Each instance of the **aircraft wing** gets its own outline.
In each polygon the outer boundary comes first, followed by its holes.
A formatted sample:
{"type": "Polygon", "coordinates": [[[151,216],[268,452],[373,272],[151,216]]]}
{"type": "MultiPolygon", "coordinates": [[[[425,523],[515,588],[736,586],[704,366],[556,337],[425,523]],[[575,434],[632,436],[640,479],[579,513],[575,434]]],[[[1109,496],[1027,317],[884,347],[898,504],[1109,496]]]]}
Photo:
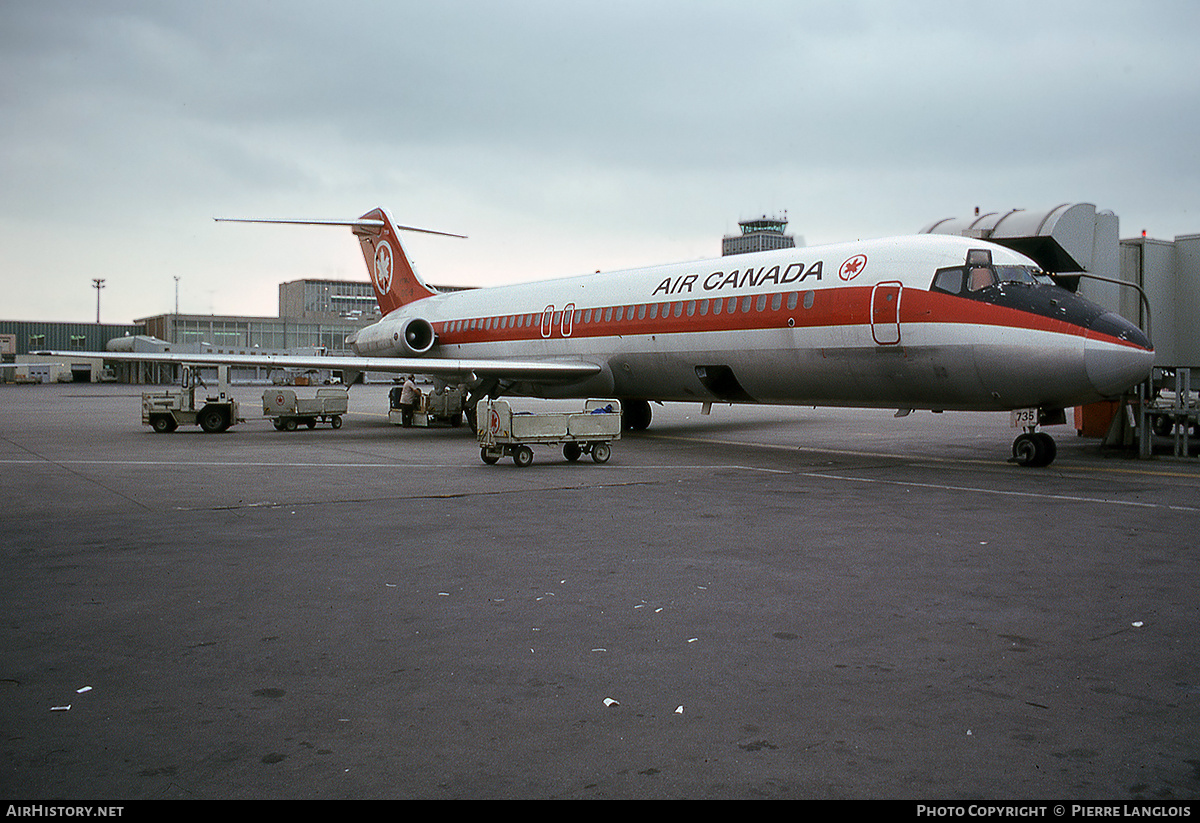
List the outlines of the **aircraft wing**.
{"type": "Polygon", "coordinates": [[[287,369],[315,369],[389,373],[408,373],[469,379],[473,377],[489,377],[540,382],[578,379],[597,374],[602,369],[596,363],[579,360],[529,360],[377,357],[347,356],[187,353],[165,352],[124,352],[48,351],[36,352],[38,356],[59,357],[65,360],[102,359],[106,361],[200,365],[221,365],[287,369]]]}

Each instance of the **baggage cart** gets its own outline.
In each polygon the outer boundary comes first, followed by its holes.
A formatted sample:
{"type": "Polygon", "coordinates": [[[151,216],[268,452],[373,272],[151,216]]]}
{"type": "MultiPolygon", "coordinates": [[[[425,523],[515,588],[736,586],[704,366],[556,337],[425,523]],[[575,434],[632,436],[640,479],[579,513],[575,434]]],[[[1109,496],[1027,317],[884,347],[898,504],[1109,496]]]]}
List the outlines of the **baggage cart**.
{"type": "MultiPolygon", "coordinates": [[[[453,388],[448,387],[440,390],[422,392],[413,410],[411,423],[415,426],[428,427],[438,424],[447,424],[453,427],[461,427],[463,420],[463,407],[466,391],[463,387],[453,388]]],[[[404,425],[404,413],[400,407],[401,387],[393,387],[389,393],[389,422],[395,425],[404,425]]]]}
{"type": "Polygon", "coordinates": [[[318,422],[328,422],[333,429],[341,428],[342,418],[348,408],[348,390],[344,387],[320,387],[313,398],[300,398],[292,389],[269,389],[263,393],[263,415],[273,419],[275,429],[282,431],[294,431],[302,424],[310,429],[315,428],[318,422]]]}
{"type": "Polygon", "coordinates": [[[511,456],[516,466],[527,467],[533,462],[532,444],[562,444],[564,457],[572,463],[588,453],[595,463],[606,463],[611,456],[611,443],[620,438],[622,423],[619,400],[587,400],[582,412],[514,413],[506,400],[489,400],[481,402],[477,408],[477,437],[483,462],[494,465],[503,456],[511,456]]]}

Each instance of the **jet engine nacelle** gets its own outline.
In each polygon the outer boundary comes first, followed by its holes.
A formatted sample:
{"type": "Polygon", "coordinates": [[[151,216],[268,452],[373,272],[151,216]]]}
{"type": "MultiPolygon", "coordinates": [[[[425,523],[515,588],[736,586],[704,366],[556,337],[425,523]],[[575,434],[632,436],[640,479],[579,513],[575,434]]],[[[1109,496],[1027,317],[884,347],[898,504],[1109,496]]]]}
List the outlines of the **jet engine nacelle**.
{"type": "Polygon", "coordinates": [[[423,318],[411,318],[401,321],[385,320],[362,329],[346,340],[357,354],[365,356],[404,356],[423,355],[429,352],[436,342],[436,334],[431,323],[423,318]]]}
{"type": "Polygon", "coordinates": [[[436,334],[431,323],[423,318],[412,318],[404,323],[400,331],[395,333],[394,338],[399,345],[398,348],[409,354],[422,355],[428,352],[434,345],[436,338],[436,334]]]}

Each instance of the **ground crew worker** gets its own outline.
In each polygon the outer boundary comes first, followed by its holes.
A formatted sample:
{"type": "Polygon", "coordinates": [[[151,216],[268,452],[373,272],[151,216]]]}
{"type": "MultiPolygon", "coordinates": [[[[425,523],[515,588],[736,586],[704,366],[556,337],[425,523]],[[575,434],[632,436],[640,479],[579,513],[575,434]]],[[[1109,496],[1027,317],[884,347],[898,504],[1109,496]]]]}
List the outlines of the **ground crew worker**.
{"type": "Polygon", "coordinates": [[[421,391],[415,384],[413,376],[411,375],[406,378],[401,392],[399,406],[402,413],[402,427],[411,427],[413,424],[413,416],[415,407],[418,400],[421,396],[421,391]]]}

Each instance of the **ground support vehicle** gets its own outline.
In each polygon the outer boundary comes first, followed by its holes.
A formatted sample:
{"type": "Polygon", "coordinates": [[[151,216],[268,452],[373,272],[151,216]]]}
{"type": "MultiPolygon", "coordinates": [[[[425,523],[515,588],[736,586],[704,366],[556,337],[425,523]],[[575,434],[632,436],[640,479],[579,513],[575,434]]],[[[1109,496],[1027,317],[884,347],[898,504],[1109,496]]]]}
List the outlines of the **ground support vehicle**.
{"type": "MultiPolygon", "coordinates": [[[[423,392],[413,410],[412,425],[427,427],[441,423],[456,427],[463,424],[465,389],[447,387],[440,390],[429,392],[423,392]]],[[[403,412],[399,405],[402,387],[394,387],[389,393],[389,421],[395,425],[403,425],[403,412]]]]}
{"type": "Polygon", "coordinates": [[[1145,411],[1150,431],[1160,438],[1173,437],[1175,456],[1190,456],[1191,450],[1190,438],[1200,438],[1200,394],[1192,388],[1192,371],[1189,367],[1188,368],[1156,369],[1155,389],[1150,400],[1146,401],[1145,411]]]}
{"type": "Polygon", "coordinates": [[[313,398],[300,398],[292,389],[269,389],[263,393],[263,415],[272,418],[276,429],[282,431],[295,431],[301,424],[313,429],[320,422],[328,422],[333,429],[341,428],[342,417],[348,410],[348,390],[344,387],[320,387],[313,398]]]}
{"type": "Polygon", "coordinates": [[[199,373],[200,366],[184,365],[181,370],[181,388],[155,392],[143,392],[142,397],[142,422],[160,433],[174,432],[180,425],[199,425],[205,433],[215,433],[224,432],[237,423],[244,422],[244,418],[238,416],[238,403],[229,395],[228,366],[218,366],[218,392],[214,395],[207,395],[203,401],[197,401],[196,390],[204,385],[199,373]]]}
{"type": "Polygon", "coordinates": [[[619,400],[587,400],[582,412],[514,413],[506,400],[483,400],[477,408],[477,437],[481,450],[481,459],[490,466],[504,456],[511,456],[516,466],[527,467],[533,462],[532,444],[562,444],[564,457],[572,463],[588,453],[595,463],[606,463],[611,456],[611,442],[619,439],[622,426],[619,400]]]}

